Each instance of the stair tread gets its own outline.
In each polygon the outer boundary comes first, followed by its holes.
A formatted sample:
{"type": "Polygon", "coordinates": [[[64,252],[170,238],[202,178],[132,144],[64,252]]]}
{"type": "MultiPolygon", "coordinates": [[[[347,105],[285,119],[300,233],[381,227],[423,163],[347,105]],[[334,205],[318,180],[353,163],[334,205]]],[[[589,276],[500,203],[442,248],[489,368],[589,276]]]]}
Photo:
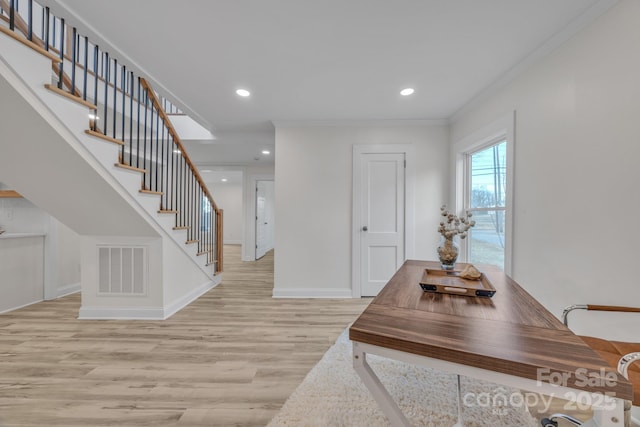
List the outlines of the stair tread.
{"type": "Polygon", "coordinates": [[[66,98],[73,101],[83,105],[90,109],[94,110],[98,108],[96,105],[79,97],[62,89],[61,89],[56,86],[51,84],[44,84],[45,88],[66,98]]]}
{"type": "Polygon", "coordinates": [[[199,240],[188,240],[184,243],[189,244],[194,244],[199,242],[199,240]]]}
{"type": "Polygon", "coordinates": [[[117,167],[121,168],[138,172],[142,173],[146,173],[146,170],[138,168],[121,163],[115,163],[114,165],[117,167]]]}
{"type": "Polygon", "coordinates": [[[174,229],[172,230],[187,230],[191,228],[187,226],[176,226],[172,228],[174,229]]]}
{"type": "Polygon", "coordinates": [[[51,52],[47,51],[31,41],[25,38],[20,36],[13,31],[0,25],[0,32],[1,32],[13,38],[17,41],[25,45],[41,54],[56,63],[63,62],[60,58],[51,52]]]}
{"type": "Polygon", "coordinates": [[[176,210],[158,210],[158,213],[161,214],[178,214],[178,211],[176,210]]]}
{"type": "Polygon", "coordinates": [[[84,132],[88,135],[110,142],[114,143],[118,145],[122,145],[126,144],[124,142],[101,133],[90,129],[88,129],[84,132]]]}
{"type": "Polygon", "coordinates": [[[140,189],[139,192],[145,194],[159,195],[163,195],[164,193],[162,192],[150,190],[144,189],[140,189]]]}

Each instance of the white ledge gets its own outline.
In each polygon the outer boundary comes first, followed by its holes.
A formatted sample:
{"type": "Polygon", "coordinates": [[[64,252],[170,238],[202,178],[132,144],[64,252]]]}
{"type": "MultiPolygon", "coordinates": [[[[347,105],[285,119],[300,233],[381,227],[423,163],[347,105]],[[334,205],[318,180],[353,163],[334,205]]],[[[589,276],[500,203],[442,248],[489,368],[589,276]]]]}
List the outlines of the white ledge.
{"type": "Polygon", "coordinates": [[[10,233],[4,232],[6,233],[0,234],[0,239],[25,238],[32,237],[45,237],[46,235],[42,233],[10,233]]]}

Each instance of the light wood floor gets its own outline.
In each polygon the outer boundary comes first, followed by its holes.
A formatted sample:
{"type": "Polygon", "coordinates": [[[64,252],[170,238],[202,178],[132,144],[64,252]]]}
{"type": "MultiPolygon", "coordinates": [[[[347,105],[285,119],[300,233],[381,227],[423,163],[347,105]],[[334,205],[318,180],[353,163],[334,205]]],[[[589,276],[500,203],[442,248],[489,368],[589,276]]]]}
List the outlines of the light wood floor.
{"type": "Polygon", "coordinates": [[[80,321],[76,319],[80,303],[79,294],[41,303],[0,316],[0,426],[212,426],[264,426],[349,323],[355,319],[371,300],[294,300],[272,299],[273,277],[273,252],[256,262],[246,263],[240,262],[240,246],[226,246],[225,251],[225,273],[221,284],[167,321],[80,321]]]}

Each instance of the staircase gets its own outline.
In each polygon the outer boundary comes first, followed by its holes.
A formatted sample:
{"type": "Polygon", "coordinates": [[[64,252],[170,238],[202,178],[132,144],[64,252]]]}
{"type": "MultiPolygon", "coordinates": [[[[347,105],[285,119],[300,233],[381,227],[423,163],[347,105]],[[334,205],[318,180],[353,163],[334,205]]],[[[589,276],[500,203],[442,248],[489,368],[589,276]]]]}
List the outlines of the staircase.
{"type": "Polygon", "coordinates": [[[128,318],[165,319],[220,282],[222,269],[222,214],[188,155],[165,110],[179,113],[179,109],[156,93],[144,77],[137,75],[45,8],[30,0],[0,0],[0,179],[83,237],[81,318],[128,318]]]}

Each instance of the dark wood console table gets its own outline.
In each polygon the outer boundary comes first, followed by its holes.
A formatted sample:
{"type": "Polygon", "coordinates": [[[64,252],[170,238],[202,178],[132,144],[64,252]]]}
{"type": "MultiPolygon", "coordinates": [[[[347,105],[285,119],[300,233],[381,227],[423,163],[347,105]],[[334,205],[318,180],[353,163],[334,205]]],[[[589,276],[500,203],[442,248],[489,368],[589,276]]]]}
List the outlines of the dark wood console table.
{"type": "MultiPolygon", "coordinates": [[[[354,367],[394,426],[409,425],[405,417],[367,364],[366,354],[374,354],[514,387],[519,389],[560,397],[588,393],[595,405],[593,425],[611,427],[623,427],[623,402],[632,399],[632,385],[614,370],[590,348],[513,280],[497,268],[477,266],[498,290],[492,298],[429,293],[422,291],[418,284],[425,268],[440,268],[439,263],[427,261],[406,261],[374,300],[350,328],[349,335],[353,342],[354,367]],[[592,381],[584,381],[587,374],[592,381]],[[612,398],[603,399],[604,394],[612,398]]],[[[466,264],[458,263],[455,270],[462,270],[466,264]]]]}

